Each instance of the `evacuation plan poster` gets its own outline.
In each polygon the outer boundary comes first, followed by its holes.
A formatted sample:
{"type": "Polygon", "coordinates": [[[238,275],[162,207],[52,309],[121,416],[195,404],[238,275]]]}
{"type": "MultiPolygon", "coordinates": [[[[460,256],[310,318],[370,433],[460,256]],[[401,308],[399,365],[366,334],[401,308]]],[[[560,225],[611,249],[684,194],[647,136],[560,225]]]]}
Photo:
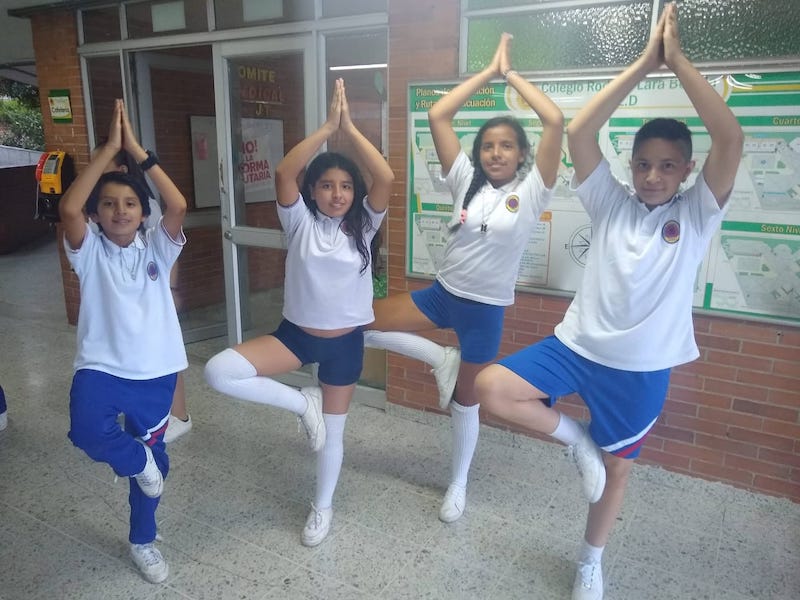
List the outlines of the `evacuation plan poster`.
{"type": "MultiPolygon", "coordinates": [[[[696,278],[694,308],[742,317],[774,319],[794,324],[800,323],[800,72],[709,76],[709,81],[737,116],[745,134],[744,150],[725,221],[711,244],[696,278]]],[[[409,86],[409,173],[407,273],[411,276],[431,277],[436,271],[447,241],[453,202],[442,178],[427,119],[427,109],[455,84],[423,84],[409,86]]],[[[520,267],[517,283],[520,288],[571,293],[579,287],[592,234],[589,218],[569,187],[572,170],[564,139],[562,161],[553,201],[531,233],[520,267]]],[[[643,123],[654,117],[671,117],[684,121],[692,132],[696,169],[685,185],[690,185],[704,164],[711,142],[677,78],[646,78],[631,92],[600,133],[600,145],[618,179],[630,182],[629,162],[634,134],[643,123]]],[[[512,114],[521,121],[534,148],[538,146],[542,125],[516,91],[502,83],[490,83],[479,91],[456,116],[453,125],[468,156],[477,132],[483,121],[501,114],[512,114]]],[[[608,80],[536,82],[563,110],[567,122],[608,80]]]]}

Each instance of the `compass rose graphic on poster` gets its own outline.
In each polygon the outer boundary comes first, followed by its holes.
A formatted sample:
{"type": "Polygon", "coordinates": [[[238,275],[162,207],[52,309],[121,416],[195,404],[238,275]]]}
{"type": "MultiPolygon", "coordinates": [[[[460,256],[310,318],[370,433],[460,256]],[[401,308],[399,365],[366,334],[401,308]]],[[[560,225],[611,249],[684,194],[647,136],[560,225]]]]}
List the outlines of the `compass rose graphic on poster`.
{"type": "Polygon", "coordinates": [[[571,258],[583,268],[586,264],[586,260],[591,241],[592,233],[592,229],[591,225],[585,225],[574,231],[565,247],[569,252],[571,258]]]}

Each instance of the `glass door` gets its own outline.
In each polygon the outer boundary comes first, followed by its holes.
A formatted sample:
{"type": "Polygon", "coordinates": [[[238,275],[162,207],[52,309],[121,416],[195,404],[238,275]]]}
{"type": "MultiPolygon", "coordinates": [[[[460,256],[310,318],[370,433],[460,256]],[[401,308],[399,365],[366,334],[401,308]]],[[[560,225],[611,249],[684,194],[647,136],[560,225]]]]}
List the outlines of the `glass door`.
{"type": "Polygon", "coordinates": [[[215,80],[223,84],[217,86],[216,132],[194,132],[192,142],[195,151],[210,152],[211,136],[216,137],[218,180],[220,191],[227,321],[229,343],[233,344],[273,331],[280,321],[283,299],[285,244],[277,215],[274,176],[275,168],[285,152],[304,138],[308,129],[316,126],[315,50],[312,35],[222,43],[216,45],[214,51],[215,80]]]}

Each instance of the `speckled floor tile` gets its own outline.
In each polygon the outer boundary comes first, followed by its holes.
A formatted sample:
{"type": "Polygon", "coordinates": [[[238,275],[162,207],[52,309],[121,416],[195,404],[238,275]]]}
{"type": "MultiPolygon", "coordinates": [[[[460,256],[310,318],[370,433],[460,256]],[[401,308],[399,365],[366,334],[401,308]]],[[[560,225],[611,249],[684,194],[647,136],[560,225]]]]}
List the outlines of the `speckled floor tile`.
{"type": "MultiPolygon", "coordinates": [[[[145,582],[129,558],[127,539],[127,480],[116,481],[109,467],[93,462],[68,442],[68,403],[76,329],[66,324],[55,241],[0,258],[0,379],[9,403],[9,427],[0,434],[0,600],[96,600],[136,598],[142,600],[250,599],[257,600],[559,600],[569,597],[587,510],[576,472],[560,446],[482,426],[469,483],[467,511],[458,522],[443,525],[436,516],[450,477],[451,424],[449,416],[389,405],[383,410],[355,403],[348,417],[342,473],[334,499],[334,520],[330,536],[315,549],[300,545],[300,534],[314,494],[315,460],[290,413],[225,397],[208,387],[203,380],[203,361],[228,345],[224,338],[189,344],[190,367],[186,374],[188,406],[195,424],[191,432],[168,446],[172,466],[158,513],[160,547],[170,566],[170,578],[159,586],[145,582]]],[[[622,511],[603,558],[607,600],[795,600],[800,589],[800,505],[647,466],[635,465],[622,511]]]]}

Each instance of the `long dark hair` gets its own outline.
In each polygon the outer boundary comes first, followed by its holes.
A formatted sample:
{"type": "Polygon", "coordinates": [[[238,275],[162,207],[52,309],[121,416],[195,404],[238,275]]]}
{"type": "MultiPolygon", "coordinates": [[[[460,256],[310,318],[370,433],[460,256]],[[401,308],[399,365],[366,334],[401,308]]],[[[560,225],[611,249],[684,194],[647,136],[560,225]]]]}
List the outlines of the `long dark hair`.
{"type": "Polygon", "coordinates": [[[367,194],[366,184],[357,166],[351,159],[337,152],[325,152],[315,157],[306,169],[301,188],[302,196],[306,205],[315,217],[319,211],[316,201],[312,199],[312,189],[324,172],[333,168],[343,170],[349,174],[353,182],[353,201],[351,206],[345,214],[342,220],[342,229],[345,234],[353,237],[358,252],[362,259],[361,273],[365,272],[369,266],[373,264],[373,274],[380,261],[378,248],[379,240],[376,244],[377,232],[373,240],[371,246],[367,244],[366,236],[372,229],[371,218],[363,204],[363,200],[367,194]]]}
{"type": "Polygon", "coordinates": [[[491,128],[506,125],[514,130],[521,153],[525,160],[518,166],[517,170],[530,167],[531,155],[531,146],[526,134],[518,120],[509,116],[499,116],[488,120],[480,128],[473,143],[472,153],[471,157],[474,170],[473,177],[464,199],[462,209],[466,210],[470,202],[477,192],[486,183],[487,178],[480,161],[480,152],[485,131],[491,128]]]}

